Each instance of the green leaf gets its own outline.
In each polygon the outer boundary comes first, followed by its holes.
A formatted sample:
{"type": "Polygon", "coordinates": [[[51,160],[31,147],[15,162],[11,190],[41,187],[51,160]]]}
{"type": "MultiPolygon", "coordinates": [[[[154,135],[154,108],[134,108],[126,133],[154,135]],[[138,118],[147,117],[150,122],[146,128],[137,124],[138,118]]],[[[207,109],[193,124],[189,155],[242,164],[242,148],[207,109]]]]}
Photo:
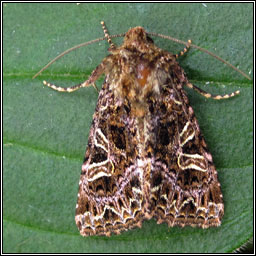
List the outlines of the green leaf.
{"type": "MultiPolygon", "coordinates": [[[[223,192],[225,207],[225,213],[221,227],[204,229],[185,227],[168,228],[166,224],[157,225],[154,220],[144,222],[142,228],[125,232],[118,236],[104,237],[81,237],[75,225],[74,217],[79,178],[91,122],[97,99],[97,92],[92,88],[82,89],[71,94],[59,93],[43,86],[42,81],[47,80],[63,86],[70,86],[85,80],[91,72],[107,54],[108,42],[101,42],[70,53],[54,64],[33,81],[32,76],[59,53],[77,44],[104,36],[99,21],[104,20],[111,34],[125,33],[130,27],[141,25],[148,31],[160,33],[176,37],[182,40],[192,39],[194,43],[214,52],[250,75],[253,67],[253,4],[221,3],[164,3],[105,3],[91,4],[5,3],[3,10],[4,30],[3,55],[4,59],[3,112],[4,145],[3,150],[4,169],[3,174],[3,252],[8,253],[78,253],[123,252],[210,253],[219,253],[232,252],[253,236],[253,90],[252,83],[231,69],[207,55],[197,50],[191,49],[180,61],[191,82],[212,93],[225,94],[239,89],[242,93],[234,98],[221,101],[208,100],[188,89],[190,101],[215,162],[223,192]]],[[[154,38],[156,44],[163,49],[176,53],[184,47],[159,38],[154,38]]],[[[115,43],[121,43],[122,39],[116,39],[115,43]]]]}

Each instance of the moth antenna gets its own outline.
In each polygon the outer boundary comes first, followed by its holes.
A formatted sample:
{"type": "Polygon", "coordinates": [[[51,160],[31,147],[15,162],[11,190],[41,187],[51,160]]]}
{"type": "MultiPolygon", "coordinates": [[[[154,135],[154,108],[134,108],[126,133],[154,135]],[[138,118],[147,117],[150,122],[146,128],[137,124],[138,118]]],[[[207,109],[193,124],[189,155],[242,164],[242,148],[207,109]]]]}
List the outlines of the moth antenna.
{"type": "Polygon", "coordinates": [[[229,94],[221,95],[212,95],[212,94],[205,91],[194,85],[190,83],[187,83],[186,85],[187,87],[192,89],[206,98],[211,98],[217,100],[227,99],[235,96],[240,94],[240,91],[238,90],[229,94]]]}
{"type": "MultiPolygon", "coordinates": [[[[108,37],[100,38],[86,42],[80,44],[68,49],[60,54],[52,60],[37,73],[34,75],[32,79],[36,78],[36,77],[56,61],[68,53],[81,47],[85,46],[101,41],[105,40],[109,40],[112,38],[123,37],[125,36],[124,32],[123,34],[112,35],[108,35],[108,37]]],[[[190,42],[189,46],[200,50],[200,51],[204,52],[222,62],[233,69],[238,72],[249,80],[251,80],[251,79],[248,75],[220,57],[209,51],[203,48],[198,46],[191,43],[190,42]]],[[[180,44],[184,44],[186,47],[189,43],[172,37],[161,34],[150,32],[152,33],[146,33],[150,36],[156,36],[161,38],[170,40],[180,44]]],[[[110,42],[114,45],[111,41],[110,42]]]]}
{"type": "Polygon", "coordinates": [[[83,46],[84,46],[95,43],[101,41],[105,40],[105,38],[100,38],[93,40],[83,43],[80,44],[68,49],[60,54],[52,60],[37,73],[34,75],[32,79],[36,78],[40,73],[46,69],[52,64],[60,58],[64,56],[66,54],[70,52],[83,46]]]}
{"type": "MultiPolygon", "coordinates": [[[[201,51],[206,53],[217,59],[238,72],[249,80],[251,80],[251,78],[246,74],[242,71],[237,68],[228,62],[211,52],[203,48],[193,44],[189,44],[191,45],[189,46],[200,50],[201,51]]],[[[178,39],[168,36],[162,34],[154,33],[146,33],[150,36],[155,36],[166,39],[182,44],[187,45],[188,43],[178,39]]]]}
{"type": "Polygon", "coordinates": [[[178,54],[176,54],[176,58],[177,58],[184,55],[189,49],[192,42],[193,41],[189,40],[188,41],[185,48],[178,54]]]}
{"type": "Polygon", "coordinates": [[[105,36],[107,40],[110,45],[111,50],[112,49],[115,49],[116,47],[116,46],[112,41],[109,34],[108,29],[107,29],[104,21],[101,21],[102,28],[105,36]]]}
{"type": "MultiPolygon", "coordinates": [[[[86,42],[80,44],[68,49],[60,54],[52,60],[37,73],[34,75],[32,79],[36,78],[36,77],[46,69],[52,64],[59,59],[68,53],[81,47],[86,46],[91,44],[96,43],[100,41],[107,40],[107,38],[105,37],[101,38],[100,38],[86,42]]],[[[124,37],[125,34],[119,34],[115,35],[109,36],[109,38],[124,37]]]]}

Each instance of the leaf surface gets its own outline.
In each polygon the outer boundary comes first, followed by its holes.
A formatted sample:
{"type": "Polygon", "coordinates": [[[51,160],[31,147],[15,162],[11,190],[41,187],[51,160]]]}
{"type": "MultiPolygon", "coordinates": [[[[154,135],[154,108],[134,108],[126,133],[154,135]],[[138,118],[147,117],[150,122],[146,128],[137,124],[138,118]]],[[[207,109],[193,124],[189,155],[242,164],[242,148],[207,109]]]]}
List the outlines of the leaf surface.
{"type": "MultiPolygon", "coordinates": [[[[91,122],[97,99],[97,92],[92,88],[82,89],[71,94],[59,93],[44,87],[41,81],[46,80],[62,86],[70,86],[84,81],[107,54],[108,45],[105,41],[74,51],[55,63],[34,81],[30,78],[53,58],[63,51],[77,44],[103,36],[100,21],[104,19],[111,34],[125,33],[130,27],[141,25],[149,32],[156,32],[176,37],[182,40],[192,39],[193,43],[204,47],[222,57],[250,75],[253,67],[253,4],[169,3],[106,3],[90,4],[8,3],[3,8],[4,33],[3,56],[4,65],[3,74],[3,126],[4,136],[3,159],[4,163],[3,176],[3,252],[8,253],[119,253],[124,252],[151,253],[155,252],[170,253],[220,253],[231,252],[253,236],[253,91],[252,82],[205,54],[193,49],[180,59],[181,65],[185,70],[191,82],[205,90],[217,94],[225,94],[239,89],[242,93],[234,98],[221,101],[208,100],[191,90],[187,90],[190,101],[214,160],[224,196],[225,212],[222,225],[217,228],[203,229],[187,227],[168,228],[166,224],[157,225],[154,220],[144,222],[142,228],[125,232],[118,236],[106,237],[81,237],[75,225],[74,217],[79,178],[91,122]]],[[[153,38],[156,45],[175,54],[184,48],[167,40],[153,38]]],[[[119,45],[123,39],[115,39],[119,45]]]]}

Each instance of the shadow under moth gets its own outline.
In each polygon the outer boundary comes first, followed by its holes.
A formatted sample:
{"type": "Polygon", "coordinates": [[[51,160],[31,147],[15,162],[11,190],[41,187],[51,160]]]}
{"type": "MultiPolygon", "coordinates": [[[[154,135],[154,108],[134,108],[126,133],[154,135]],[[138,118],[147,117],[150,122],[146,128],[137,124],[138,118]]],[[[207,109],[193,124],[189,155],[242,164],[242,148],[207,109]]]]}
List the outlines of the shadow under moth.
{"type": "Polygon", "coordinates": [[[124,35],[110,36],[103,21],[104,37],[73,47],[58,56],[34,76],[35,77],[52,63],[70,51],[89,44],[103,40],[107,40],[110,45],[109,53],[96,68],[85,82],[71,87],[65,88],[44,81],[44,85],[61,92],[72,92],[83,87],[94,86],[97,79],[104,74],[105,79],[99,94],[89,136],[80,179],[75,219],[78,228],[82,236],[97,235],[104,235],[109,236],[113,233],[118,234],[122,231],[141,226],[144,219],[156,218],[158,224],[165,222],[171,227],[175,225],[207,228],[213,226],[219,226],[224,213],[223,198],[215,167],[210,153],[201,132],[196,118],[183,87],[187,86],[207,98],[219,99],[226,99],[238,95],[238,91],[223,96],[207,93],[189,82],[184,71],[177,62],[177,58],[185,53],[189,47],[197,48],[215,57],[250,79],[247,75],[230,64],[204,49],[192,44],[190,39],[187,43],[161,34],[148,33],[141,27],[132,28],[124,35]],[[186,45],[183,51],[176,55],[163,50],[156,46],[150,36],[158,36],[186,45]],[[124,43],[120,46],[116,46],[110,38],[124,36],[124,43]]]}

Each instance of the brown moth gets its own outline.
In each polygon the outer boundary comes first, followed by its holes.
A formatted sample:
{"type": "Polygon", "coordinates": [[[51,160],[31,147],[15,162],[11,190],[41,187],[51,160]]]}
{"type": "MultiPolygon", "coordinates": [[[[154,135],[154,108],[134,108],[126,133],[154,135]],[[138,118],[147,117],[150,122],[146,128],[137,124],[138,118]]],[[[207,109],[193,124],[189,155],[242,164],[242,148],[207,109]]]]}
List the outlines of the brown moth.
{"type": "MultiPolygon", "coordinates": [[[[88,80],[76,86],[65,88],[53,85],[44,81],[44,84],[58,91],[71,92],[83,87],[94,85],[95,81],[104,73],[105,78],[98,100],[92,123],[80,179],[75,220],[82,236],[97,235],[104,235],[109,236],[113,233],[118,234],[123,231],[136,227],[141,227],[143,220],[154,217],[158,223],[167,222],[170,227],[175,225],[207,228],[213,226],[219,226],[224,213],[224,207],[222,194],[215,167],[211,156],[183,87],[188,86],[207,98],[224,99],[238,95],[239,91],[221,96],[215,96],[203,91],[190,83],[187,78],[184,71],[177,62],[178,55],[174,55],[155,46],[149,35],[158,35],[148,33],[141,27],[132,28],[125,35],[123,44],[118,47],[113,44],[102,21],[105,37],[110,44],[110,53],[92,73],[88,80]]],[[[187,51],[186,47],[179,55],[187,51]]],[[[192,43],[188,41],[187,48],[192,43]]]]}

